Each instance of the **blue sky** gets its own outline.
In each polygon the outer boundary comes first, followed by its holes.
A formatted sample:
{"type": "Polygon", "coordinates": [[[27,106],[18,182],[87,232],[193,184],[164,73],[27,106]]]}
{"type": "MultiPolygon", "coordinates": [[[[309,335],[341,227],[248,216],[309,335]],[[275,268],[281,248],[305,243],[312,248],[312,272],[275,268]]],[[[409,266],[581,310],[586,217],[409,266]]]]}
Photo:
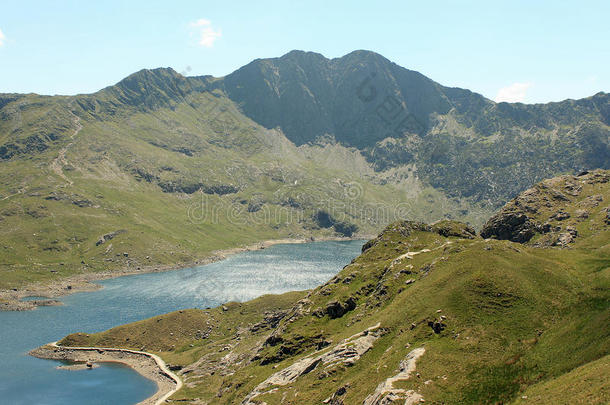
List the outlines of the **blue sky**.
{"type": "Polygon", "coordinates": [[[293,49],[316,51],[328,57],[338,57],[357,49],[373,50],[406,68],[418,71],[444,85],[468,88],[489,98],[533,103],[585,97],[600,91],[610,92],[610,2],[606,1],[385,1],[174,1],[56,1],[4,0],[0,4],[0,92],[34,92],[42,94],[71,94],[92,92],[109,85],[142,68],[169,67],[189,75],[225,75],[256,58],[280,56],[293,49]]]}

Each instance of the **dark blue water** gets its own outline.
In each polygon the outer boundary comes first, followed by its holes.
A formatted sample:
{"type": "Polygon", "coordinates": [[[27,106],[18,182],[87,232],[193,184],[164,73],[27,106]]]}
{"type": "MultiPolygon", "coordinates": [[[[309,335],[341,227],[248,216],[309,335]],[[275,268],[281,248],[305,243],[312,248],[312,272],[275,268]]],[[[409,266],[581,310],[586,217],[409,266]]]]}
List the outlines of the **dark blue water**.
{"type": "Polygon", "coordinates": [[[185,308],[203,308],[215,306],[228,301],[245,301],[267,293],[277,293],[311,288],[328,280],[360,253],[362,241],[316,243],[276,245],[264,250],[240,253],[220,262],[176,271],[128,276],[98,282],[105,288],[94,292],[79,293],[61,298],[65,306],[45,307],[25,312],[0,312],[0,404],[63,404],[134,404],[155,393],[156,385],[127,367],[109,363],[95,369],[76,371],[55,369],[59,362],[32,358],[26,354],[30,350],[74,332],[98,332],[118,325],[185,308]]]}

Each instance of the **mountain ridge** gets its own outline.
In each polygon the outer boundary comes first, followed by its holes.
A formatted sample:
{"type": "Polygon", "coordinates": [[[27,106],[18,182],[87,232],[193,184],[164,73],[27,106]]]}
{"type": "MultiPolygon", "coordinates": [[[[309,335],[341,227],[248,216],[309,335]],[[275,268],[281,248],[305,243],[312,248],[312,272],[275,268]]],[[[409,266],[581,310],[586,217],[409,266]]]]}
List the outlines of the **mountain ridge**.
{"type": "MultiPolygon", "coordinates": [[[[366,53],[376,55],[382,58],[392,64],[401,67],[377,52],[365,49],[354,50],[342,56],[329,58],[318,52],[294,49],[279,57],[257,58],[234,71],[221,76],[207,75],[196,75],[190,76],[179,73],[172,67],[168,66],[164,67],[144,68],[132,73],[115,83],[98,90],[86,93],[66,94],[43,94],[35,92],[22,93],[18,92],[4,93],[0,93],[0,96],[19,95],[19,96],[30,95],[45,97],[71,97],[92,95],[97,93],[110,87],[116,86],[124,80],[140,73],[160,71],[166,70],[188,79],[223,79],[238,70],[254,62],[270,60],[275,60],[288,57],[294,54],[309,54],[318,56],[327,61],[333,62],[354,54],[366,53]]],[[[455,86],[442,86],[447,89],[451,89],[463,90],[481,97],[495,104],[503,104],[544,105],[562,103],[566,101],[574,101],[586,99],[600,95],[608,95],[609,93],[601,91],[586,97],[580,98],[566,98],[561,100],[535,103],[511,102],[496,102],[475,91],[463,87],[455,86]]],[[[412,72],[418,73],[425,77],[421,72],[403,68],[412,72]]]]}
{"type": "MultiPolygon", "coordinates": [[[[466,89],[445,87],[417,72],[406,69],[371,51],[354,51],[342,57],[330,59],[314,52],[292,51],[280,57],[257,59],[225,76],[216,78],[198,76],[184,79],[196,91],[222,90],[237,105],[242,113],[268,129],[279,128],[297,145],[315,142],[319,138],[330,137],[340,143],[358,148],[377,170],[382,171],[411,164],[421,166],[430,163],[430,157],[438,168],[421,170],[417,175],[450,194],[480,199],[494,191],[484,184],[490,177],[476,181],[477,191],[462,190],[469,187],[455,179],[450,182],[440,181],[455,172],[487,170],[481,167],[494,151],[485,144],[491,144],[500,136],[499,149],[509,142],[513,148],[532,148],[530,136],[535,134],[536,142],[558,156],[552,161],[566,170],[579,170],[600,167],[607,168],[610,152],[608,145],[610,114],[610,98],[607,93],[599,92],[589,98],[542,104],[497,103],[466,89]],[[455,153],[436,147],[438,143],[454,142],[450,139],[465,139],[465,145],[451,145],[455,153]],[[467,149],[482,148],[483,162],[468,156],[467,149]],[[569,157],[566,148],[586,151],[583,155],[569,157]],[[452,160],[460,161],[443,168],[452,160]],[[468,166],[458,169],[459,164],[468,166]]],[[[518,161],[523,161],[524,156],[510,162],[505,178],[513,177],[524,170],[515,166],[518,161]]],[[[517,188],[496,197],[506,200],[533,182],[520,182],[517,188]]],[[[535,177],[533,181],[558,173],[549,171],[535,177]]],[[[506,181],[498,181],[493,188],[497,190],[505,187],[506,181]]],[[[529,173],[535,169],[530,162],[529,173]]]]}

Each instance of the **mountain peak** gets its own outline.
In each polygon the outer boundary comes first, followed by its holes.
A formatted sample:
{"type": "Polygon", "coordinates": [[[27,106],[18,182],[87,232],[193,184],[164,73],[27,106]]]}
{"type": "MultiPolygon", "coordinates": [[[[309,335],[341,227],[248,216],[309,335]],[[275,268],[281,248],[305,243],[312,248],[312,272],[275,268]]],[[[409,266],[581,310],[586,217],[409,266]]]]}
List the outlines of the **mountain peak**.
{"type": "Polygon", "coordinates": [[[344,144],[361,148],[369,147],[394,133],[398,137],[408,133],[421,133],[428,127],[430,114],[446,114],[450,107],[440,86],[423,75],[400,67],[379,54],[368,50],[357,50],[339,58],[329,59],[318,53],[294,50],[279,58],[259,59],[226,76],[224,80],[224,88],[231,99],[239,104],[245,114],[255,121],[268,128],[281,127],[286,136],[298,145],[314,141],[326,134],[333,134],[338,141],[344,144]],[[402,107],[402,115],[398,121],[388,124],[376,111],[379,104],[391,94],[396,98],[389,102],[402,107]],[[378,98],[373,103],[358,95],[363,86],[375,86],[378,98]],[[408,123],[407,113],[413,118],[408,123]]]}
{"type": "Polygon", "coordinates": [[[359,50],[355,50],[341,57],[333,59],[336,60],[349,59],[353,58],[368,59],[370,60],[375,59],[382,60],[390,62],[387,58],[380,54],[373,51],[361,49],[359,50]]]}
{"type": "Polygon", "coordinates": [[[144,82],[155,78],[162,79],[170,79],[182,77],[183,76],[176,72],[173,68],[169,67],[158,67],[160,68],[146,69],[142,69],[128,76],[116,84],[119,85],[124,82],[128,82],[137,81],[144,82]]]}
{"type": "Polygon", "coordinates": [[[310,51],[297,50],[293,50],[289,52],[280,57],[279,59],[293,59],[300,58],[298,59],[307,58],[313,58],[318,59],[329,60],[325,56],[319,53],[314,52],[310,51]]]}
{"type": "Polygon", "coordinates": [[[375,61],[385,63],[392,63],[382,55],[373,51],[361,49],[363,50],[355,50],[342,56],[330,59],[320,53],[310,51],[298,50],[293,50],[285,54],[278,58],[262,59],[263,60],[280,60],[285,61],[287,60],[294,61],[315,60],[319,62],[332,63],[343,62],[351,60],[358,60],[364,62],[370,62],[375,61]]]}
{"type": "Polygon", "coordinates": [[[157,108],[163,106],[168,107],[178,100],[182,100],[186,94],[194,90],[194,85],[202,82],[192,78],[187,78],[180,74],[170,67],[165,68],[143,69],[130,75],[116,84],[101,91],[103,93],[111,94],[121,102],[128,105],[151,109],[157,108]]]}

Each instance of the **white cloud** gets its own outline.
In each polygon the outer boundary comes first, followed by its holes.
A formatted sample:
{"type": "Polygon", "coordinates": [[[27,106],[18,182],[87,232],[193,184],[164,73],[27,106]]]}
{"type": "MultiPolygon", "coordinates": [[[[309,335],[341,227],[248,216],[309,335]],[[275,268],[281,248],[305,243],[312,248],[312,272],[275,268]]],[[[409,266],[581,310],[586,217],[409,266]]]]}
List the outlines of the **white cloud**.
{"type": "Polygon", "coordinates": [[[0,46],[4,45],[5,40],[6,38],[2,31],[0,29],[0,46]]]}
{"type": "Polygon", "coordinates": [[[500,89],[497,94],[495,100],[497,102],[524,102],[528,88],[532,87],[532,83],[523,83],[517,82],[505,87],[500,89]]]}
{"type": "Polygon", "coordinates": [[[192,29],[196,30],[199,37],[198,44],[205,47],[210,48],[213,46],[215,41],[222,36],[221,29],[215,30],[212,26],[211,21],[206,19],[199,19],[195,21],[190,23],[189,25],[192,29]]]}
{"type": "Polygon", "coordinates": [[[211,21],[206,19],[200,19],[196,21],[191,23],[190,22],[190,26],[195,27],[207,26],[211,25],[211,21]]]}

